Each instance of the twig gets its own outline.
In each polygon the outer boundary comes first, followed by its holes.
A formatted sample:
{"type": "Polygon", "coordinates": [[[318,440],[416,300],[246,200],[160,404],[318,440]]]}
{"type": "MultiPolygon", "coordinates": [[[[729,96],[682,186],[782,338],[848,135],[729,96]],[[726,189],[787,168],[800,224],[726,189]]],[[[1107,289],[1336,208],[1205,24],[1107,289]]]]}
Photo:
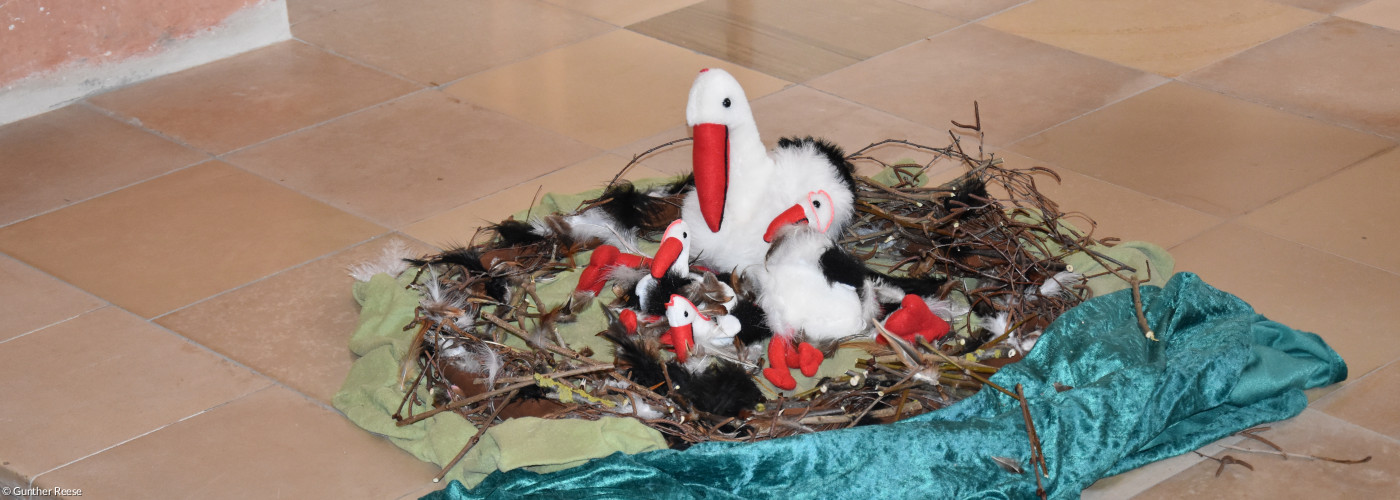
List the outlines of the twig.
{"type": "Polygon", "coordinates": [[[497,406],[488,418],[456,456],[448,462],[438,474],[434,477],[433,482],[437,483],[441,481],[452,467],[456,465],[480,439],[499,415],[501,411],[505,408],[518,393],[518,390],[512,390],[505,398],[503,402],[497,406]]]}

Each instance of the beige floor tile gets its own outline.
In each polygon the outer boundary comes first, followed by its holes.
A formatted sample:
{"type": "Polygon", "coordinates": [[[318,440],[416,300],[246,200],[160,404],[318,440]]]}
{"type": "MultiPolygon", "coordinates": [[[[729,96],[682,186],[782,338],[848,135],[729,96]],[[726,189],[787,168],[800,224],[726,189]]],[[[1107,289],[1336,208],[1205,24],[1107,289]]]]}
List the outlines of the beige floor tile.
{"type": "Polygon", "coordinates": [[[0,179],[0,225],[42,213],[154,176],[207,159],[207,155],[176,144],[140,129],[107,117],[87,106],[73,105],[0,128],[0,179]]]}
{"type": "Polygon", "coordinates": [[[66,320],[104,305],[103,301],[8,256],[0,255],[0,342],[2,342],[60,321],[66,320]]]}
{"type": "Polygon", "coordinates": [[[315,404],[286,389],[274,386],[37,478],[36,483],[83,489],[84,497],[107,498],[396,498],[430,482],[437,468],[402,451],[383,439],[361,430],[335,412],[315,404]]]}
{"type": "Polygon", "coordinates": [[[690,85],[699,69],[718,66],[732,73],[743,85],[749,98],[753,100],[783,88],[787,82],[625,30],[619,30],[519,62],[469,77],[447,88],[446,93],[497,110],[578,139],[602,149],[612,149],[684,123],[684,110],[690,85]]]}
{"type": "Polygon", "coordinates": [[[1364,4],[1340,12],[1337,16],[1394,30],[1400,30],[1400,0],[1373,0],[1364,4]]]}
{"type": "Polygon", "coordinates": [[[339,10],[295,26],[297,37],[310,43],[427,85],[441,85],[470,74],[603,33],[615,27],[554,6],[534,1],[500,0],[426,0],[414,2],[411,8],[395,0],[377,0],[339,10]]]}
{"type": "Polygon", "coordinates": [[[543,0],[549,3],[575,11],[617,26],[624,26],[638,22],[697,3],[702,0],[543,0]]]}
{"type": "MultiPolygon", "coordinates": [[[[1178,456],[1168,458],[1116,475],[1102,478],[1080,493],[1081,500],[1114,500],[1130,498],[1158,484],[1206,459],[1191,451],[1178,456]]],[[[1211,455],[1223,450],[1222,446],[1237,446],[1240,440],[1247,439],[1237,436],[1228,436],[1195,451],[1211,455]]]]}
{"type": "MultiPolygon", "coordinates": [[[[1369,455],[1373,459],[1366,463],[1350,465],[1294,458],[1286,460],[1279,456],[1226,449],[1214,455],[1218,458],[1228,456],[1248,462],[1254,470],[1238,465],[1226,466],[1217,478],[1218,461],[1206,460],[1133,498],[1142,500],[1194,498],[1266,499],[1287,498],[1392,498],[1400,481],[1400,443],[1313,410],[1306,410],[1298,417],[1272,425],[1271,429],[1258,434],[1283,448],[1286,452],[1330,457],[1340,459],[1359,459],[1369,455]]],[[[1246,448],[1268,450],[1267,445],[1246,439],[1237,446],[1246,448]]]]}
{"type": "Polygon", "coordinates": [[[1400,32],[1334,18],[1295,32],[1188,75],[1185,79],[1228,93],[1308,116],[1400,139],[1400,93],[1395,90],[1400,76],[1400,32]]]}
{"type": "Polygon", "coordinates": [[[1167,76],[1176,76],[1219,60],[1298,28],[1323,17],[1317,13],[1260,0],[1040,0],[1026,4],[980,22],[986,26],[1122,64],[1167,76]]]}
{"type": "Polygon", "coordinates": [[[1217,288],[1235,295],[1250,303],[1259,313],[1296,329],[1317,333],[1348,362],[1349,379],[1355,379],[1400,357],[1400,337],[1382,334],[1387,325],[1400,323],[1400,311],[1393,306],[1395,297],[1400,297],[1400,276],[1388,273],[1268,235],[1235,223],[1227,223],[1172,249],[1178,271],[1192,271],[1217,288]]]}
{"type": "Polygon", "coordinates": [[[431,89],[331,123],[228,156],[228,161],[307,194],[390,227],[400,227],[597,154],[593,148],[507,116],[472,105],[431,89]]]}
{"type": "Polygon", "coordinates": [[[208,152],[220,154],[330,119],[414,91],[415,85],[347,61],[296,41],[287,41],[268,47],[104,94],[90,99],[93,104],[139,121],[144,126],[208,152]]]}
{"type": "Polygon", "coordinates": [[[1381,138],[1304,118],[1179,83],[1170,83],[1014,144],[1015,151],[1208,213],[1224,216],[1240,214],[1305,186],[1391,145],[1381,138]]]}
{"type": "Polygon", "coordinates": [[[0,344],[0,392],[10,402],[0,406],[0,422],[4,422],[5,432],[0,433],[0,443],[6,468],[31,477],[269,385],[270,381],[118,309],[109,306],[34,333],[0,344]]]}
{"type": "Polygon", "coordinates": [[[942,14],[965,20],[975,20],[1026,2],[1026,0],[899,0],[905,3],[917,6],[942,14]]]}
{"type": "MultiPolygon", "coordinates": [[[[469,244],[478,228],[504,220],[513,214],[528,209],[544,195],[550,193],[570,194],[604,187],[629,162],[629,158],[608,154],[597,157],[506,189],[403,228],[404,234],[445,249],[450,246],[469,244]]],[[[663,177],[669,175],[640,164],[629,169],[623,177],[629,180],[663,177]]]]}
{"type": "Polygon", "coordinates": [[[709,0],[632,25],[629,29],[687,48],[794,82],[802,82],[957,26],[957,20],[892,0],[826,0],[814,1],[792,0],[709,0]]]}
{"type": "Polygon", "coordinates": [[[1034,166],[1046,166],[1056,171],[1062,182],[1057,183],[1053,178],[1042,176],[1037,177],[1037,188],[1051,200],[1057,203],[1061,211],[1069,214],[1065,221],[1086,232],[1091,226],[1083,217],[1091,219],[1097,224],[1092,235],[1099,239],[1115,237],[1123,241],[1139,240],[1154,243],[1165,248],[1169,248],[1185,241],[1222,222],[1220,218],[1063,168],[1014,153],[998,152],[997,156],[1003,158],[1009,168],[1028,168],[1034,166]]]}
{"type": "Polygon", "coordinates": [[[152,317],[384,232],[380,227],[217,161],[180,171],[35,218],[0,229],[0,250],[137,314],[152,317]]]}
{"type": "Polygon", "coordinates": [[[987,145],[1000,146],[1162,83],[1160,77],[976,25],[969,25],[860,63],[810,82],[809,86],[939,129],[950,127],[950,121],[972,122],[972,102],[979,101],[987,145]]]}
{"type": "Polygon", "coordinates": [[[1400,235],[1395,230],[1400,227],[1400,200],[1394,191],[1400,186],[1400,148],[1388,152],[1357,165],[1244,216],[1241,222],[1284,238],[1400,274],[1400,255],[1395,250],[1400,244],[1400,235]]]}
{"type": "Polygon", "coordinates": [[[1400,362],[1394,362],[1377,370],[1316,402],[1312,407],[1323,412],[1396,439],[1400,438],[1400,400],[1394,397],[1394,389],[1400,385],[1400,362]]]}
{"type": "MultiPolygon", "coordinates": [[[[289,22],[294,26],[300,23],[321,17],[328,14],[344,9],[367,3],[374,0],[288,0],[287,5],[289,22]]],[[[296,37],[298,29],[294,27],[292,32],[296,37]]]]}
{"type": "Polygon", "coordinates": [[[1300,7],[1319,12],[1331,14],[1359,4],[1364,3],[1369,0],[1269,0],[1278,3],[1300,7]]]}
{"type": "Polygon", "coordinates": [[[432,249],[402,237],[388,236],[355,247],[158,318],[157,323],[327,404],[339,389],[354,357],[348,350],[348,341],[358,322],[359,309],[350,293],[354,282],[346,268],[380,257],[392,239],[408,245],[412,255],[428,254],[432,249]]]}

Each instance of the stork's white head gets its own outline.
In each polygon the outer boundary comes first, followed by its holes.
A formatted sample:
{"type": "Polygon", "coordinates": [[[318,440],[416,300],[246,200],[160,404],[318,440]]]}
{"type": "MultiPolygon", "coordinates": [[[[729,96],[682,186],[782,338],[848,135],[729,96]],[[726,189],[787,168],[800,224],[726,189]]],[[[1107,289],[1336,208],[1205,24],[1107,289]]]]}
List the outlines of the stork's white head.
{"type": "Polygon", "coordinates": [[[807,193],[806,198],[786,210],[771,221],[764,235],[764,241],[771,242],[779,230],[788,225],[795,224],[805,224],[814,228],[819,232],[824,233],[830,228],[835,218],[835,205],[830,194],[822,190],[807,193]]]}
{"type": "Polygon", "coordinates": [[[687,361],[691,350],[695,343],[694,337],[696,325],[707,325],[710,318],[701,314],[696,306],[687,299],[679,295],[672,295],[666,305],[666,315],[670,328],[663,336],[663,341],[673,345],[678,360],[683,363],[687,361]]]}
{"type": "Polygon", "coordinates": [[[659,279],[669,270],[674,271],[683,276],[689,275],[690,226],[682,219],[677,219],[670,224],[662,237],[661,244],[652,261],[651,274],[653,278],[659,279]]]}
{"type": "Polygon", "coordinates": [[[687,124],[693,126],[704,124],[715,124],[733,128],[754,125],[754,120],[745,92],[738,82],[730,73],[718,68],[702,69],[691,87],[686,109],[687,124]]]}

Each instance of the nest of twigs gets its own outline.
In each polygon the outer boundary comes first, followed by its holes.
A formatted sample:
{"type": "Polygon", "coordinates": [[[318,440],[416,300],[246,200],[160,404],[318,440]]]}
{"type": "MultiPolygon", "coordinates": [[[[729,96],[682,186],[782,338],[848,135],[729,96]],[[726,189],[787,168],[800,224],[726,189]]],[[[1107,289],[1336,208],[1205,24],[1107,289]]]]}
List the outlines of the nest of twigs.
{"type": "MultiPolygon", "coordinates": [[[[996,157],[969,156],[954,137],[950,146],[940,148],[893,140],[875,143],[846,157],[853,163],[876,162],[895,175],[892,185],[858,176],[857,216],[839,243],[870,266],[913,277],[950,277],[939,297],[966,306],[952,322],[954,332],[935,343],[909,344],[875,327],[892,342],[886,346],[863,340],[841,346],[865,351],[855,366],[841,375],[820,380],[813,389],[784,396],[770,393],[768,402],[726,418],[700,411],[678,394],[634,382],[620,366],[594,359],[590,349],[574,350],[558,334],[580,311],[571,304],[543,304],[534,286],[579,266],[573,256],[597,243],[551,239],[525,247],[502,246],[503,238],[488,231],[481,242],[445,255],[427,256],[415,282],[425,298],[415,320],[404,329],[415,332],[414,347],[404,362],[405,399],[396,417],[402,426],[443,411],[457,412],[483,431],[501,418],[524,415],[552,418],[634,417],[665,435],[674,448],[707,441],[753,441],[862,425],[887,423],[943,408],[982,389],[998,368],[1023,356],[1043,329],[1058,316],[1089,297],[1083,276],[1073,275],[1063,259],[1073,252],[1087,252],[1115,275],[1132,269],[1090,249],[1101,242],[1063,222],[1065,214],[1036,188],[1037,179],[1059,179],[1046,168],[1009,169],[996,157]],[[877,147],[901,147],[935,156],[930,162],[886,164],[866,154],[877,147]],[[958,161],[967,171],[953,180],[936,186],[920,186],[917,180],[938,161],[958,161]],[[411,415],[414,406],[430,406],[434,409],[411,415]]],[[[664,224],[641,232],[643,237],[657,238],[664,224]]],[[[510,231],[511,224],[495,225],[494,231],[510,231]]],[[[670,203],[680,206],[679,193],[670,203]]]]}

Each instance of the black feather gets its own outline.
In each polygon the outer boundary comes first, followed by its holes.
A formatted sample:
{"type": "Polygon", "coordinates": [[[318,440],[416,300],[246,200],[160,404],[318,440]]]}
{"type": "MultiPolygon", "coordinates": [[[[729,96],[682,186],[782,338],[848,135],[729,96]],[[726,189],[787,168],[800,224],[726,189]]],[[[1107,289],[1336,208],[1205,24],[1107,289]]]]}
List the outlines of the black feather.
{"type": "Polygon", "coordinates": [[[495,245],[496,248],[503,248],[529,245],[546,241],[545,237],[535,232],[535,228],[526,222],[509,219],[497,224],[493,225],[488,228],[495,232],[499,237],[495,245]]]}
{"type": "Polygon", "coordinates": [[[844,151],[838,146],[824,139],[814,138],[809,136],[801,139],[794,137],[779,139],[778,148],[800,147],[807,144],[811,144],[826,157],[827,161],[837,171],[841,181],[850,192],[855,193],[857,188],[854,176],[854,165],[847,161],[844,151]]]}
{"type": "Polygon", "coordinates": [[[753,345],[771,337],[773,333],[767,324],[766,313],[752,301],[740,299],[728,313],[740,321],[741,329],[735,337],[746,345],[753,345]]]}
{"type": "Polygon", "coordinates": [[[920,278],[893,276],[871,271],[874,274],[887,283],[900,289],[906,294],[912,294],[924,297],[928,297],[937,296],[943,287],[947,282],[947,278],[937,277],[932,277],[920,278]]]}
{"type": "Polygon", "coordinates": [[[833,284],[838,283],[849,285],[857,289],[862,289],[865,279],[870,272],[861,261],[838,247],[833,246],[823,253],[819,259],[820,270],[826,278],[828,282],[833,284]]]}
{"type": "Polygon", "coordinates": [[[681,194],[689,190],[694,188],[695,180],[693,172],[691,172],[678,177],[669,183],[655,187],[653,191],[666,196],[673,196],[681,194]]]}
{"type": "Polygon", "coordinates": [[[958,208],[969,207],[981,207],[987,203],[978,199],[988,199],[989,195],[984,181],[979,178],[973,177],[964,182],[954,194],[948,197],[943,200],[943,206],[945,210],[951,211],[958,208]]]}
{"type": "Polygon", "coordinates": [[[618,319],[617,314],[600,304],[609,325],[600,335],[612,342],[614,350],[614,363],[622,373],[637,384],[647,387],[661,385],[664,393],[665,374],[663,373],[662,362],[656,353],[649,351],[642,343],[642,337],[630,335],[618,319]]]}
{"type": "Polygon", "coordinates": [[[691,278],[681,276],[677,273],[668,271],[650,289],[646,298],[647,308],[641,312],[654,316],[665,316],[666,303],[670,301],[670,296],[674,294],[685,296],[685,288],[691,284],[691,278]]]}
{"type": "Polygon", "coordinates": [[[677,380],[678,365],[673,362],[668,366],[673,382],[680,386],[680,394],[698,410],[725,417],[736,417],[742,410],[751,409],[766,399],[753,380],[741,366],[722,360],[718,360],[698,375],[689,374],[683,368],[678,371],[685,373],[677,380]]]}
{"type": "Polygon", "coordinates": [[[460,266],[474,276],[485,275],[487,270],[481,261],[481,253],[478,249],[455,246],[439,254],[427,259],[403,259],[408,263],[420,267],[432,264],[451,264],[460,266]]]}

